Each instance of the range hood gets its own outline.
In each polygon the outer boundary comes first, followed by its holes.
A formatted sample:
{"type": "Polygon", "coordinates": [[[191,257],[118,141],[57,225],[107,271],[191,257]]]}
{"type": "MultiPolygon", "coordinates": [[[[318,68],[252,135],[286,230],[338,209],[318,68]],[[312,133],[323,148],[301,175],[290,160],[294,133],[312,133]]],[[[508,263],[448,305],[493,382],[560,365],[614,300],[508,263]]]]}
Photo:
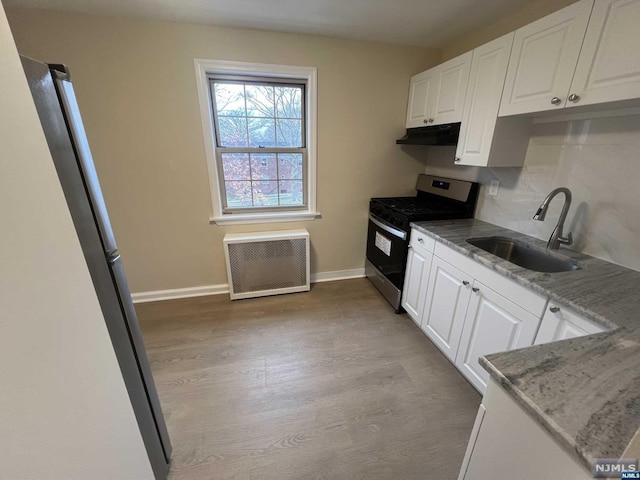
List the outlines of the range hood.
{"type": "Polygon", "coordinates": [[[457,145],[461,123],[442,124],[441,125],[412,128],[406,129],[406,135],[396,141],[396,144],[421,145],[457,145]]]}

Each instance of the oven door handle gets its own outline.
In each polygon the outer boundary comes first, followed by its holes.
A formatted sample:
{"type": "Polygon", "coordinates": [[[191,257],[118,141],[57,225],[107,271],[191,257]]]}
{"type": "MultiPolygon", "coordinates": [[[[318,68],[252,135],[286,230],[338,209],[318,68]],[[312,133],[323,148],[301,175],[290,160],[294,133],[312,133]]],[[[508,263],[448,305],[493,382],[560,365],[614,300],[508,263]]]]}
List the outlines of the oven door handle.
{"type": "Polygon", "coordinates": [[[370,212],[369,216],[369,220],[377,226],[387,232],[391,234],[404,240],[407,238],[407,232],[402,230],[396,229],[385,224],[376,218],[370,212]]]}

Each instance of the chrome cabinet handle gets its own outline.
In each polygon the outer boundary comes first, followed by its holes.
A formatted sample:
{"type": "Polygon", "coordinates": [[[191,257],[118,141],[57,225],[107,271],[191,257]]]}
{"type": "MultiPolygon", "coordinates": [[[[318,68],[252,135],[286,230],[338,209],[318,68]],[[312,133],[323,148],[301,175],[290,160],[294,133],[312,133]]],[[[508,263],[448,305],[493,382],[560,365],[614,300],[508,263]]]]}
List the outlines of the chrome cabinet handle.
{"type": "Polygon", "coordinates": [[[468,286],[469,285],[469,281],[463,280],[462,283],[464,286],[468,286]]]}
{"type": "Polygon", "coordinates": [[[570,96],[569,94],[568,100],[572,102],[578,102],[580,100],[580,96],[576,94],[571,94],[570,96]]]}
{"type": "Polygon", "coordinates": [[[561,99],[558,97],[553,97],[551,100],[551,104],[556,105],[560,104],[561,103],[561,99]]]}
{"type": "Polygon", "coordinates": [[[476,287],[472,287],[472,291],[475,293],[477,293],[480,289],[476,287]]]}
{"type": "Polygon", "coordinates": [[[556,306],[552,306],[548,309],[553,313],[556,313],[560,311],[560,308],[556,306]]]}

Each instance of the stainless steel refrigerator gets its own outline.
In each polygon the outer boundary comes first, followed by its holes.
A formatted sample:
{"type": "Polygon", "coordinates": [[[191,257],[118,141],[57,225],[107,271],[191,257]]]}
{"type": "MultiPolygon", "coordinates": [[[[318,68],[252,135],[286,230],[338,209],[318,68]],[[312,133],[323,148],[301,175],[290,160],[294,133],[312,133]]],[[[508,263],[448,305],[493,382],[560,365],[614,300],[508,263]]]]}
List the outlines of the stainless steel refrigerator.
{"type": "Polygon", "coordinates": [[[143,343],[141,333],[122,264],[113,233],[68,71],[64,65],[48,65],[25,57],[21,58],[38,113],[92,279],[136,418],[156,479],[166,478],[169,468],[171,445],[143,343]]]}

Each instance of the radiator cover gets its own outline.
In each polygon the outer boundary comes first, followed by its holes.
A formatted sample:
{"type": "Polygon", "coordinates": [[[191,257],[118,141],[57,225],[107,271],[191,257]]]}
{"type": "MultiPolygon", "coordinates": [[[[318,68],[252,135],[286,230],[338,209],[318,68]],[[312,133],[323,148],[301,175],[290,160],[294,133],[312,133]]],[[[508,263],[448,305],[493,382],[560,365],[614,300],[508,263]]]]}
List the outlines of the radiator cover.
{"type": "Polygon", "coordinates": [[[309,244],[309,233],[304,229],[293,230],[240,234],[227,234],[224,238],[224,247],[231,300],[305,291],[310,290],[309,244]]]}

